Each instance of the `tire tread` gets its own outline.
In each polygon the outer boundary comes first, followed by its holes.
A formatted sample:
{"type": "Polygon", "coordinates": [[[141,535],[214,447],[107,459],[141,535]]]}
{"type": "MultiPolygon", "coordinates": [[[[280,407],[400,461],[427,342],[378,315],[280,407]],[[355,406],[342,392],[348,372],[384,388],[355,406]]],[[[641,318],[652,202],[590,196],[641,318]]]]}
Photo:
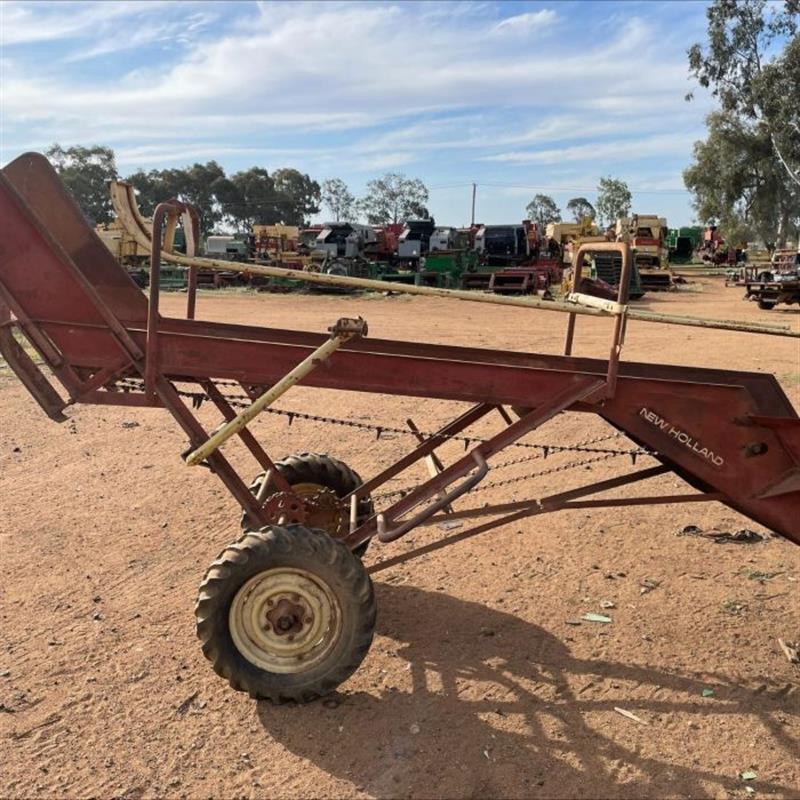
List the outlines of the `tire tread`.
{"type": "Polygon", "coordinates": [[[265,699],[278,704],[288,702],[309,702],[333,690],[351,675],[361,663],[372,642],[376,616],[376,605],[371,580],[358,559],[341,543],[334,540],[323,531],[313,530],[300,525],[270,526],[259,531],[247,531],[235,542],[227,546],[209,566],[201,582],[195,607],[197,633],[203,652],[217,674],[227,680],[234,690],[246,692],[255,699],[265,699]],[[236,669],[244,661],[230,638],[227,627],[229,598],[254,573],[250,562],[273,558],[277,561],[290,554],[293,560],[311,561],[308,567],[312,573],[315,565],[326,565],[344,587],[357,619],[351,645],[340,661],[334,664],[311,685],[281,685],[284,676],[271,674],[246,665],[246,669],[236,669]],[[232,590],[230,581],[238,584],[232,590]]]}

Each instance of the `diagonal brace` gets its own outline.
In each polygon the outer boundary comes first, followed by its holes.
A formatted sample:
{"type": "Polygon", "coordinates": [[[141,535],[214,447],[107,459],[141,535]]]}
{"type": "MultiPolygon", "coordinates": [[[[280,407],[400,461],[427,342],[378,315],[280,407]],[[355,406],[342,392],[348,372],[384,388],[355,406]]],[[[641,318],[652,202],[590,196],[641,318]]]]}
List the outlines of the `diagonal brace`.
{"type": "Polygon", "coordinates": [[[330,329],[331,337],[315,350],[271,388],[259,397],[249,406],[229,421],[224,424],[203,443],[186,457],[186,465],[193,466],[199,464],[215,451],[231,437],[239,432],[262,411],[332,355],[342,345],[353,338],[365,335],[367,330],[366,322],[362,319],[346,319],[342,318],[330,329]]]}

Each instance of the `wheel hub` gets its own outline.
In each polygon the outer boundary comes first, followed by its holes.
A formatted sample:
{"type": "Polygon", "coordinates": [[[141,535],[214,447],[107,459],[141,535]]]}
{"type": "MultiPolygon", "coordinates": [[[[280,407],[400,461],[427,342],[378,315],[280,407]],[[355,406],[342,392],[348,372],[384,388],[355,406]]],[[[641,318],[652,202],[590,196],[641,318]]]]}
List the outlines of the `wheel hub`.
{"type": "Polygon", "coordinates": [[[291,567],[281,567],[259,573],[248,580],[236,593],[229,612],[229,629],[235,646],[246,659],[258,667],[274,673],[294,673],[308,669],[323,659],[335,645],[340,635],[342,622],[339,604],[331,589],[322,579],[304,570],[291,567]]]}
{"type": "MultiPolygon", "coordinates": [[[[304,498],[307,516],[305,524],[309,527],[323,529],[333,538],[339,538],[345,536],[348,531],[349,515],[345,506],[333,490],[313,484],[300,485],[301,491],[297,493],[304,498]]],[[[298,487],[292,487],[296,492],[298,487]]]]}
{"type": "Polygon", "coordinates": [[[268,497],[265,503],[264,509],[270,520],[277,524],[303,524],[306,520],[306,505],[302,498],[292,492],[278,492],[268,497]]]}
{"type": "Polygon", "coordinates": [[[284,596],[272,610],[267,612],[266,616],[269,624],[277,635],[286,635],[290,637],[302,630],[304,624],[313,624],[313,611],[309,608],[298,603],[294,603],[284,596]]]}
{"type": "Polygon", "coordinates": [[[303,524],[310,528],[318,528],[324,530],[333,538],[342,538],[348,531],[349,513],[342,502],[333,490],[315,483],[301,483],[292,486],[292,492],[277,492],[269,496],[264,503],[264,509],[270,521],[277,524],[303,524]]]}

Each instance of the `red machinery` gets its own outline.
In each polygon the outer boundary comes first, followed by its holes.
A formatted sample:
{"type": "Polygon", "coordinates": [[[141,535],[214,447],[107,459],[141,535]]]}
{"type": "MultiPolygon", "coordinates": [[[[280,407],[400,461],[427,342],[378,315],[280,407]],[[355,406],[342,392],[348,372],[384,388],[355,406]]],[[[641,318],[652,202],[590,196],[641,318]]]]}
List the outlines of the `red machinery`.
{"type": "MultiPolygon", "coordinates": [[[[243,509],[246,532],[215,559],[203,578],[196,607],[197,627],[206,656],[234,688],[274,700],[308,700],[332,690],[357,668],[371,644],[376,606],[369,576],[358,557],[370,540],[395,541],[417,526],[432,522],[488,516],[492,519],[420,549],[426,552],[523,518],[565,508],[591,508],[716,500],[800,544],[800,419],[772,375],[620,361],[628,280],[621,280],[618,301],[594,300],[618,308],[608,360],[572,356],[576,314],[570,314],[564,355],[548,355],[364,338],[365,325],[346,321],[332,328],[332,336],[161,316],[158,306],[160,235],[154,236],[150,302],[95,235],[43,156],[28,153],[6,166],[0,176],[0,352],[45,412],[59,422],[70,403],[163,407],[172,414],[190,441],[189,463],[202,463],[220,478],[243,509]],[[335,458],[305,454],[274,462],[246,426],[258,404],[265,405],[298,379],[307,386],[462,401],[472,406],[436,433],[420,436],[419,446],[365,482],[335,458]],[[653,455],[657,465],[545,497],[452,510],[452,503],[478,485],[490,471],[494,456],[563,411],[595,413],[653,455]],[[462,457],[376,513],[369,495],[385,483],[456,435],[466,439],[469,449],[462,457]],[[672,471],[693,487],[696,493],[609,499],[597,494],[672,471]],[[217,446],[234,431],[264,472],[249,487],[217,446]],[[210,438],[186,398],[211,400],[228,423],[210,438]],[[487,440],[461,436],[470,425],[493,412],[505,425],[487,440]],[[220,382],[236,382],[254,404],[239,416],[219,388],[220,382]],[[27,339],[68,395],[66,401],[16,340],[15,331],[27,339]],[[512,405],[520,416],[513,422],[503,407],[512,405]],[[332,368],[314,369],[326,357],[332,368]]],[[[153,231],[182,209],[174,203],[157,207],[153,231]]],[[[623,255],[623,276],[631,269],[630,251],[625,244],[604,245],[623,255]]],[[[379,570],[413,555],[414,551],[374,566],[379,570]]]]}
{"type": "Polygon", "coordinates": [[[491,273],[488,286],[488,290],[497,294],[524,294],[546,292],[551,285],[561,284],[563,272],[559,259],[544,257],[540,254],[534,263],[507,267],[501,270],[491,273]]]}
{"type": "Polygon", "coordinates": [[[724,242],[717,226],[713,225],[708,225],[703,232],[703,239],[698,249],[698,254],[704,262],[714,264],[722,264],[726,259],[726,252],[724,249],[724,242]]]}
{"type": "Polygon", "coordinates": [[[396,257],[398,246],[399,237],[403,230],[404,225],[400,222],[383,226],[374,226],[374,230],[376,231],[377,241],[365,248],[365,256],[371,258],[382,261],[387,261],[391,262],[396,257]]]}
{"type": "Polygon", "coordinates": [[[545,292],[552,283],[561,281],[561,270],[559,265],[541,257],[542,240],[537,225],[530,220],[523,220],[519,226],[473,226],[473,239],[483,237],[483,243],[478,247],[484,269],[474,272],[464,272],[461,277],[461,283],[464,288],[485,290],[497,294],[534,294],[540,291],[545,292]]]}

